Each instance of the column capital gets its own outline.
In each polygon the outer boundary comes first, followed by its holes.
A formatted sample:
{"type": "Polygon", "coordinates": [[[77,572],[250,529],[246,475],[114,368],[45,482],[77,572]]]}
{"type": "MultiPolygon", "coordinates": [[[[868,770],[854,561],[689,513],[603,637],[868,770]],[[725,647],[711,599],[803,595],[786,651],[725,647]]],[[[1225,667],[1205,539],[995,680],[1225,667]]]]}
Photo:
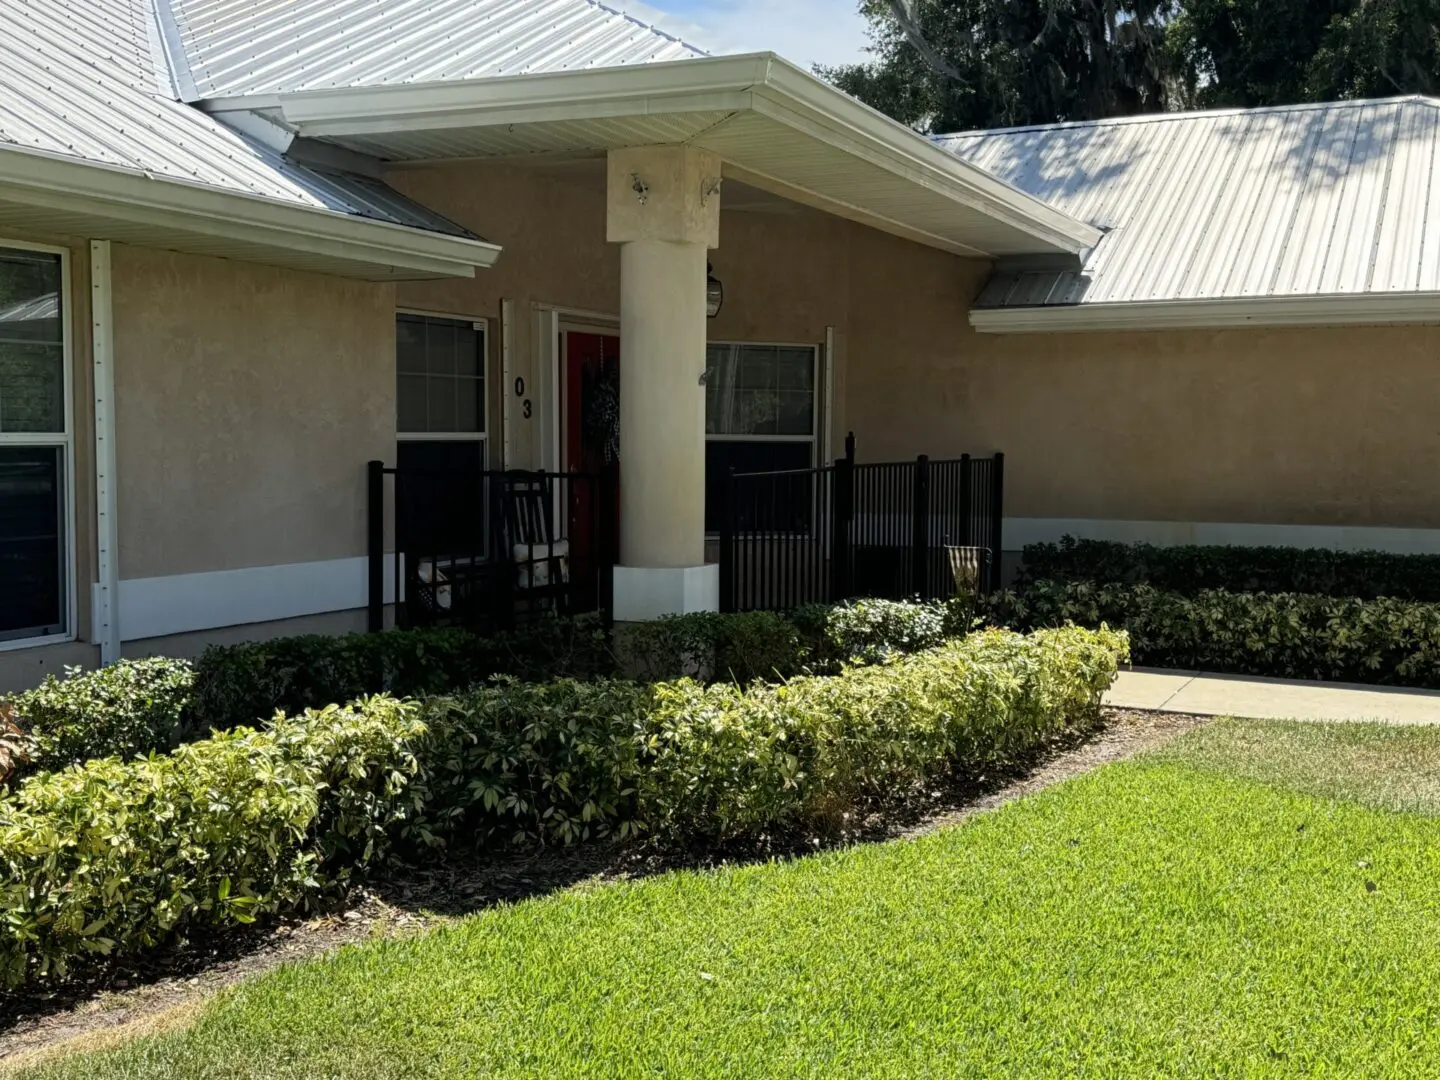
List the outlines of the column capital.
{"type": "Polygon", "coordinates": [[[609,151],[607,181],[607,235],[609,242],[622,243],[645,240],[705,244],[707,248],[719,247],[721,159],[713,153],[681,144],[618,149],[609,151]]]}

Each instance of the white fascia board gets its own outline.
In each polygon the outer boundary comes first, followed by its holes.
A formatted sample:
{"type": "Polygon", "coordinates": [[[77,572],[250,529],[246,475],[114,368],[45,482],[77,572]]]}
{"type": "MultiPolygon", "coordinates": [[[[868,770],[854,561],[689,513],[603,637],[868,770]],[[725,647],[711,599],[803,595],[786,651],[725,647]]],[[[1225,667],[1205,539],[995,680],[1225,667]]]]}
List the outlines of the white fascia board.
{"type": "Polygon", "coordinates": [[[891,170],[923,187],[944,192],[954,200],[1049,243],[1061,252],[1079,253],[1095,246],[1104,235],[1101,230],[1074,218],[948,152],[934,142],[783,59],[773,56],[766,84],[756,92],[771,105],[775,117],[796,127],[793,117],[801,117],[829,131],[824,141],[891,170]]]}
{"type": "MultiPolygon", "coordinates": [[[[750,107],[750,91],[766,79],[769,56],[742,56],[441,82],[298,91],[277,96],[284,118],[309,137],[372,135],[420,130],[709,111],[739,111],[750,107]]],[[[238,108],[244,100],[228,103],[238,108]]]]}
{"type": "Polygon", "coordinates": [[[139,171],[34,152],[0,150],[0,198],[24,204],[186,233],[222,238],[369,265],[451,277],[473,277],[475,268],[490,268],[502,253],[498,245],[320,209],[289,205],[262,197],[151,175],[139,171]]]}
{"type": "Polygon", "coordinates": [[[454,82],[294,92],[278,98],[285,120],[310,137],[376,136],[388,133],[700,112],[738,112],[753,110],[1003,222],[1062,252],[1079,252],[1098,244],[1102,233],[945,151],[929,140],[773,54],[759,54],[454,82]]]}
{"type": "Polygon", "coordinates": [[[972,309],[969,321],[978,332],[996,334],[1025,334],[1094,331],[1137,331],[1179,329],[1198,329],[1440,324],[1440,293],[1353,294],[1157,302],[1123,302],[1044,307],[972,309]]]}

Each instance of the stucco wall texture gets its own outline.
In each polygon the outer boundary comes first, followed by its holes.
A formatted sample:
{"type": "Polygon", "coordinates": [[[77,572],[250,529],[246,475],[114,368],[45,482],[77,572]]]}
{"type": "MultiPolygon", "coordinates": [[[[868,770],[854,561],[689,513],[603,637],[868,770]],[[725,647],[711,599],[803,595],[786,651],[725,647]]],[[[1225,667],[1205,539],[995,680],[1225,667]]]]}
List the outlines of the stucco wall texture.
{"type": "Polygon", "coordinates": [[[116,244],[112,258],[115,329],[120,573],[128,579],[356,557],[365,554],[365,462],[393,459],[395,438],[394,287],[116,244]]]}
{"type": "MultiPolygon", "coordinates": [[[[835,447],[848,429],[856,432],[861,460],[1007,453],[1007,514],[1014,517],[1440,528],[1440,493],[1428,478],[1440,447],[1440,327],[1286,329],[1002,336],[977,334],[968,324],[968,308],[990,270],[984,261],[963,259],[815,212],[736,212],[723,212],[719,247],[711,257],[726,290],[725,310],[709,327],[712,340],[822,342],[827,325],[836,328],[835,447]]],[[[403,304],[498,319],[502,297],[516,302],[512,365],[533,386],[533,305],[549,304],[613,314],[619,309],[619,252],[605,241],[603,170],[527,168],[484,163],[396,170],[388,178],[397,186],[507,248],[498,267],[472,280],[398,286],[403,304]]],[[[512,440],[519,465],[535,461],[536,425],[513,414],[512,440]]]]}

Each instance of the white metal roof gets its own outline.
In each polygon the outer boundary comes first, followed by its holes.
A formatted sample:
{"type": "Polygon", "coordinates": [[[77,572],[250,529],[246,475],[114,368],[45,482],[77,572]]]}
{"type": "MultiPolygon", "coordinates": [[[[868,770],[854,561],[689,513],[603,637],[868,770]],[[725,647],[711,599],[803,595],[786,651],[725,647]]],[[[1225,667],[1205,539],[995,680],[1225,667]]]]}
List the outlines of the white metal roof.
{"type": "Polygon", "coordinates": [[[688,59],[706,54],[640,19],[593,0],[205,0],[159,0],[160,23],[178,44],[177,85],[186,100],[250,96],[311,89],[455,80],[688,59]]]}
{"type": "MultiPolygon", "coordinates": [[[[352,175],[299,166],[204,113],[159,92],[167,80],[161,49],[150,33],[148,0],[0,0],[0,150],[63,159],[265,200],[304,210],[327,212],[429,231],[461,239],[475,239],[466,230],[374,181],[352,175]]],[[[0,167],[0,177],[8,177],[9,167],[0,167]]]]}
{"type": "Polygon", "coordinates": [[[1109,230],[1078,272],[1039,268],[998,273],[977,304],[977,308],[1126,305],[1440,293],[1440,161],[1440,102],[1415,97],[1242,111],[1176,114],[955,135],[938,140],[952,152],[1080,219],[1109,230]]]}

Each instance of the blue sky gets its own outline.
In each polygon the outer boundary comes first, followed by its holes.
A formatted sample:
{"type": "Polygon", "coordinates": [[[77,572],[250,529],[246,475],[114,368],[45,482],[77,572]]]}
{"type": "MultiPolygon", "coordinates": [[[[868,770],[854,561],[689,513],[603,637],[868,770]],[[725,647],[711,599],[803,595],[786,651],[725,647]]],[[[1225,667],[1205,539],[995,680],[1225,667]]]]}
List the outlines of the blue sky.
{"type": "Polygon", "coordinates": [[[667,16],[666,28],[679,31],[686,39],[713,52],[774,51],[806,67],[814,63],[835,64],[863,59],[867,39],[865,22],[857,12],[857,0],[646,0],[648,6],[667,16]]]}

